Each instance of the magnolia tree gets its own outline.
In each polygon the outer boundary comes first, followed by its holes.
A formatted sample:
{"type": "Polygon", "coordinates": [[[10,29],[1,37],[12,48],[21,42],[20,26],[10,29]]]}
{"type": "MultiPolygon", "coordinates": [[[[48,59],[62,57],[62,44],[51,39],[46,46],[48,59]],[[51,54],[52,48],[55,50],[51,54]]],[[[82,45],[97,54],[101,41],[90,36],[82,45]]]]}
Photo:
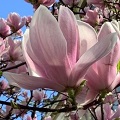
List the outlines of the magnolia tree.
{"type": "Polygon", "coordinates": [[[33,5],[34,15],[27,17],[22,17],[16,13],[10,13],[5,21],[2,17],[0,20],[0,74],[1,78],[0,87],[0,118],[7,120],[14,120],[18,118],[22,120],[88,120],[120,120],[120,96],[119,92],[120,78],[120,36],[120,0],[61,0],[56,2],[55,0],[24,0],[29,4],[33,5]],[[22,31],[22,27],[26,27],[25,33],[22,31]]]}

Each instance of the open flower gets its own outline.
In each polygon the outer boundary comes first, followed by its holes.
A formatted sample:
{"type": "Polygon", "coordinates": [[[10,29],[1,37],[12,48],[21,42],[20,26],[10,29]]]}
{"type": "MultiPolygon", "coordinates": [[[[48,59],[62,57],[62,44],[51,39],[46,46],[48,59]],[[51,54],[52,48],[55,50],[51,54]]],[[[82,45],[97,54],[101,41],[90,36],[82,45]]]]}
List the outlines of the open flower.
{"type": "Polygon", "coordinates": [[[20,15],[14,12],[9,14],[7,19],[7,23],[10,27],[13,33],[14,32],[15,32],[22,28],[26,23],[26,18],[24,17],[20,17],[20,15]]]}
{"type": "Polygon", "coordinates": [[[112,33],[107,36],[103,37],[101,41],[97,42],[97,37],[95,31],[91,26],[86,23],[79,21],[77,22],[73,13],[66,7],[61,6],[59,12],[58,23],[57,21],[52,15],[49,10],[45,7],[41,5],[36,11],[31,22],[30,30],[30,34],[28,29],[24,35],[23,46],[23,51],[26,61],[31,72],[30,75],[32,75],[31,73],[35,73],[34,75],[38,74],[37,75],[37,77],[30,76],[21,74],[17,74],[5,72],[3,74],[8,80],[11,84],[16,85],[20,87],[28,89],[47,88],[53,89],[57,91],[65,91],[72,87],[74,89],[80,85],[89,67],[95,62],[104,56],[109,53],[116,43],[117,39],[117,37],[116,33],[112,33]]]}
{"type": "MultiPolygon", "coordinates": [[[[11,37],[7,37],[4,41],[4,43],[1,43],[0,51],[0,55],[1,59],[3,62],[6,61],[5,64],[6,62],[6,68],[8,68],[16,65],[21,63],[25,61],[23,55],[22,50],[21,46],[22,48],[21,42],[22,44],[21,40],[12,40],[12,39],[11,37]]],[[[26,66],[24,65],[25,66],[20,66],[20,67],[15,69],[11,69],[10,72],[18,72],[16,73],[26,72],[26,66]]]]}
{"type": "Polygon", "coordinates": [[[23,53],[22,52],[22,47],[21,49],[22,45],[20,44],[22,44],[21,40],[12,40],[12,38],[10,37],[7,38],[3,41],[5,42],[0,44],[3,44],[1,46],[1,50],[0,57],[1,57],[3,61],[13,61],[11,62],[20,61],[24,61],[23,53]]]}
{"type": "Polygon", "coordinates": [[[92,65],[88,71],[85,77],[87,80],[87,84],[91,92],[90,91],[90,95],[92,93],[97,93],[95,94],[102,92],[100,91],[104,91],[108,92],[113,90],[117,85],[118,84],[120,83],[120,74],[118,73],[117,72],[116,68],[118,63],[120,59],[120,37],[119,24],[115,21],[111,22],[113,23],[107,22],[102,26],[100,31],[98,35],[98,40],[101,41],[103,36],[107,36],[108,34],[113,33],[116,31],[119,37],[119,38],[114,48],[109,54],[92,65]]]}

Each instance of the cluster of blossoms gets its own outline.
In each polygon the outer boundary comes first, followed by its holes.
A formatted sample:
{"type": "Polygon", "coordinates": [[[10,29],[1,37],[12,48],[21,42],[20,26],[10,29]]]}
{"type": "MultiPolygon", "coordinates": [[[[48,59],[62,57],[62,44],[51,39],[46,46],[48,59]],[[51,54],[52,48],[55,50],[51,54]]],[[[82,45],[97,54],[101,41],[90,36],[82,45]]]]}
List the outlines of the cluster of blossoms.
{"type": "Polygon", "coordinates": [[[15,119],[19,117],[24,118],[27,120],[37,120],[36,110],[40,112],[41,118],[45,120],[62,119],[78,120],[82,119],[109,120],[120,119],[120,96],[119,92],[120,78],[120,27],[120,18],[119,14],[120,6],[119,0],[86,0],[88,1],[80,0],[61,0],[56,3],[55,0],[24,0],[27,2],[32,4],[35,11],[33,17],[21,17],[16,13],[11,13],[6,20],[2,18],[0,22],[0,75],[4,77],[0,83],[0,92],[2,97],[5,97],[5,101],[0,100],[1,108],[0,114],[4,119],[15,119]],[[21,28],[26,25],[26,30],[23,35],[21,28]],[[47,93],[48,90],[53,91],[50,97],[47,93]],[[29,90],[28,92],[23,90],[25,89],[29,90]],[[48,112],[54,112],[49,114],[48,112]],[[5,78],[8,80],[3,80],[5,78]]]}

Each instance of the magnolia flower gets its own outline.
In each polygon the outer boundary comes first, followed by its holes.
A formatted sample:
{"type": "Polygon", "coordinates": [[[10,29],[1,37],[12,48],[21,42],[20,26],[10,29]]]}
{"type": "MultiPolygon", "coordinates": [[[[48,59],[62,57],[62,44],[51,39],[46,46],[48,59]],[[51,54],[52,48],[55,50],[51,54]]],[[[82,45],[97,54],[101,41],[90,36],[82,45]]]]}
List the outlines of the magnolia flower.
{"type": "Polygon", "coordinates": [[[66,7],[61,6],[59,12],[58,23],[57,21],[47,8],[41,5],[36,11],[31,22],[30,30],[30,34],[28,30],[27,30],[24,36],[23,45],[23,52],[30,71],[31,71],[30,76],[21,74],[14,74],[6,72],[2,74],[7,78],[10,83],[11,84],[24,88],[34,90],[32,89],[43,88],[49,88],[58,91],[66,91],[70,88],[76,89],[75,88],[79,87],[82,81],[83,83],[83,78],[85,75],[89,67],[95,62],[104,56],[109,53],[116,43],[117,39],[117,37],[116,33],[109,34],[109,35],[104,37],[98,42],[97,43],[97,38],[95,30],[89,25],[88,24],[81,21],[77,22],[73,13],[66,7]],[[37,77],[33,77],[37,75],[37,77]]]}
{"type": "Polygon", "coordinates": [[[7,23],[10,27],[13,32],[15,32],[19,30],[21,28],[26,24],[26,17],[22,17],[21,19],[20,15],[14,12],[9,14],[7,19],[7,23]]]}
{"type": "Polygon", "coordinates": [[[33,90],[33,98],[35,101],[39,101],[43,100],[44,97],[45,99],[45,95],[44,91],[40,90],[42,91],[37,90],[33,90]]]}
{"type": "Polygon", "coordinates": [[[101,24],[99,23],[103,21],[103,16],[99,14],[99,8],[95,8],[94,10],[88,10],[86,14],[83,19],[83,21],[87,22],[88,23],[93,26],[101,24]]]}
{"type": "Polygon", "coordinates": [[[120,37],[119,24],[115,21],[111,22],[113,23],[107,22],[102,26],[100,31],[98,35],[98,40],[101,41],[103,36],[107,36],[108,34],[113,33],[116,31],[119,37],[119,38],[114,48],[109,54],[92,65],[88,71],[85,77],[87,80],[87,84],[91,92],[89,93],[96,93],[96,94],[103,90],[107,91],[107,92],[111,91],[116,87],[119,82],[120,84],[120,76],[119,72],[117,75],[117,71],[116,68],[118,63],[120,59],[120,37]]]}
{"type": "Polygon", "coordinates": [[[104,103],[108,103],[113,104],[116,100],[117,102],[117,96],[116,98],[115,94],[111,94],[113,93],[106,95],[104,101],[104,103]]]}
{"type": "MultiPolygon", "coordinates": [[[[13,38],[9,37],[5,39],[4,42],[4,43],[1,47],[1,51],[0,56],[2,61],[7,61],[4,63],[7,63],[6,66],[7,64],[6,68],[13,66],[14,66],[21,63],[22,62],[24,62],[24,59],[21,46],[21,41],[19,40],[13,40],[11,39],[13,38]]],[[[23,66],[18,67],[20,68],[9,70],[12,72],[18,73],[25,72],[26,72],[26,67],[25,65],[23,66]]]]}
{"type": "Polygon", "coordinates": [[[29,25],[32,19],[32,16],[27,16],[26,19],[26,26],[30,26],[29,25]]]}
{"type": "Polygon", "coordinates": [[[3,41],[5,41],[3,45],[2,44],[1,48],[2,46],[0,55],[2,59],[2,60],[6,61],[6,60],[14,62],[15,61],[24,61],[23,54],[22,55],[21,41],[19,40],[12,40],[11,36],[10,38],[9,36],[8,38],[3,41]]]}
{"type": "Polygon", "coordinates": [[[9,59],[12,61],[24,61],[22,50],[21,46],[22,48],[21,44],[21,40],[11,40],[13,39],[9,37],[6,41],[6,50],[7,48],[6,52],[8,53],[5,53],[9,55],[9,56],[8,60],[9,59]]]}

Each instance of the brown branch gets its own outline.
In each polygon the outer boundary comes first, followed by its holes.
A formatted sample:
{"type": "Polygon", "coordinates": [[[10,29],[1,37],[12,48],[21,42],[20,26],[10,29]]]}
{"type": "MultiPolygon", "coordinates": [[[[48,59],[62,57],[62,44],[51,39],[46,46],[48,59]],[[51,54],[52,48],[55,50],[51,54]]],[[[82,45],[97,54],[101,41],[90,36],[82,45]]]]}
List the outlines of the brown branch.
{"type": "MultiPolygon", "coordinates": [[[[30,110],[42,112],[59,112],[57,113],[65,112],[69,112],[77,109],[77,106],[67,107],[66,107],[59,109],[55,109],[45,108],[41,107],[41,108],[36,107],[26,106],[18,104],[15,105],[18,107],[13,109],[19,109],[30,110]]],[[[4,104],[10,106],[12,106],[10,102],[1,101],[0,99],[0,104],[4,104]]]]}
{"type": "Polygon", "coordinates": [[[22,62],[24,63],[21,63],[11,67],[3,69],[1,69],[2,72],[7,71],[13,69],[15,69],[21,66],[26,64],[26,62],[22,62]]]}

